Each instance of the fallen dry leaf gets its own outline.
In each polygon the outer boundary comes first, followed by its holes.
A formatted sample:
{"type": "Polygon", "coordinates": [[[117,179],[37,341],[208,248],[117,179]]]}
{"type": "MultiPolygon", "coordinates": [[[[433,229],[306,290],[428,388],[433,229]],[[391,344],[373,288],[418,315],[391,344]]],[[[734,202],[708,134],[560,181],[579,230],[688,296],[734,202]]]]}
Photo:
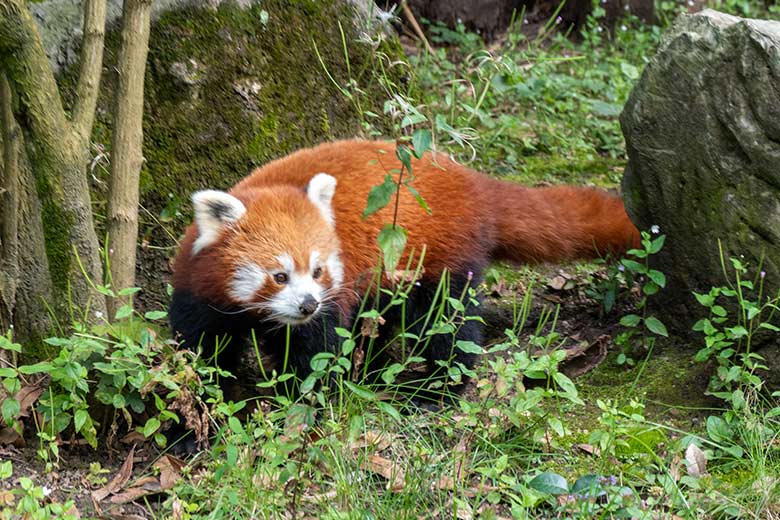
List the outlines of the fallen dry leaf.
{"type": "Polygon", "coordinates": [[[694,477],[701,477],[707,475],[706,465],[707,463],[706,456],[699,447],[694,444],[690,444],[686,450],[685,454],[685,458],[688,474],[694,477]]]}
{"type": "Polygon", "coordinates": [[[669,474],[671,478],[672,478],[674,482],[678,482],[681,477],[681,470],[682,462],[681,457],[677,454],[675,454],[672,459],[669,470],[669,474]]]}
{"type": "Polygon", "coordinates": [[[139,431],[134,430],[124,435],[120,440],[121,443],[130,445],[142,443],[147,442],[147,438],[139,431]]]}
{"type": "Polygon", "coordinates": [[[10,445],[12,444],[18,447],[23,447],[25,444],[24,440],[13,428],[9,427],[5,427],[0,430],[0,445],[10,445]]]}
{"type": "Polygon", "coordinates": [[[353,451],[362,450],[371,447],[377,452],[385,450],[392,445],[393,437],[383,432],[376,432],[369,430],[360,435],[354,442],[350,443],[349,448],[353,451]]]}
{"type": "Polygon", "coordinates": [[[551,288],[555,290],[563,290],[568,280],[562,276],[558,275],[549,280],[548,285],[551,288]]]}
{"type": "Polygon", "coordinates": [[[135,445],[133,447],[117,473],[108,484],[92,492],[92,498],[94,502],[98,503],[105,499],[109,495],[114,494],[126,484],[132,474],[135,445]]]}
{"type": "Polygon", "coordinates": [[[15,399],[19,402],[20,410],[18,417],[20,418],[28,416],[31,409],[43,392],[44,388],[36,385],[29,385],[31,386],[26,386],[20,389],[15,396],[15,399]]]}
{"type": "Polygon", "coordinates": [[[109,502],[113,504],[122,504],[134,501],[144,496],[158,493],[162,490],[159,482],[156,478],[149,476],[151,477],[145,477],[134,483],[133,487],[127,489],[110,497],[109,502]]]}
{"type": "Polygon", "coordinates": [[[370,471],[379,475],[388,480],[388,490],[396,492],[403,490],[405,486],[405,473],[399,468],[395,467],[392,461],[383,457],[376,455],[369,455],[363,464],[363,469],[370,471]]]}
{"type": "Polygon", "coordinates": [[[584,443],[576,444],[575,443],[574,447],[588,454],[596,456],[600,455],[600,449],[596,446],[590,444],[584,443]]]}
{"type": "Polygon", "coordinates": [[[173,488],[181,477],[181,469],[185,466],[185,462],[178,458],[168,454],[166,454],[159,459],[154,463],[154,467],[160,470],[160,477],[159,481],[161,489],[165,490],[173,488]]]}

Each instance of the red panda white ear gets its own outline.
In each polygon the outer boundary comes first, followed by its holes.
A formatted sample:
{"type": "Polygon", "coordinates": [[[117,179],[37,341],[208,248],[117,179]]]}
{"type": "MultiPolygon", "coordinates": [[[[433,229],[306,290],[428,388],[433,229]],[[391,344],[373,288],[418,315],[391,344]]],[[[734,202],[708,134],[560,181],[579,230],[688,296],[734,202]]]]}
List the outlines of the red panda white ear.
{"type": "Polygon", "coordinates": [[[337,182],[334,177],[325,173],[318,173],[309,181],[306,192],[309,199],[321,212],[323,216],[329,224],[334,225],[334,218],[332,206],[332,199],[334,195],[337,182]]]}
{"type": "Polygon", "coordinates": [[[197,253],[217,240],[222,230],[242,217],[246,211],[244,204],[237,198],[223,191],[211,190],[204,190],[194,193],[192,197],[195,221],[198,228],[198,236],[193,245],[193,255],[197,253]]]}

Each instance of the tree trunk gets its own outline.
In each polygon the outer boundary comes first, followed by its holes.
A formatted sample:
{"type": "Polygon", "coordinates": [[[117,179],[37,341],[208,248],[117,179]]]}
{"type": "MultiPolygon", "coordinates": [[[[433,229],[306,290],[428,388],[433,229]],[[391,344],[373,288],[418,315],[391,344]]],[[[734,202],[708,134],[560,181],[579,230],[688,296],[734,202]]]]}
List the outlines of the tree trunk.
{"type": "MultiPolygon", "coordinates": [[[[114,119],[111,154],[111,173],[109,183],[108,214],[107,226],[111,281],[111,285],[116,290],[134,286],[138,227],[139,176],[142,164],[144,80],[150,30],[151,0],[125,0],[123,4],[123,22],[120,49],[117,62],[118,78],[115,96],[114,119]]],[[[125,302],[123,298],[108,302],[112,314],[125,302]]]]}
{"type": "Polygon", "coordinates": [[[0,170],[0,335],[6,332],[13,323],[19,262],[18,255],[18,228],[19,168],[18,155],[20,151],[19,142],[19,130],[13,117],[12,94],[10,86],[4,75],[0,75],[0,137],[2,137],[2,170],[0,170]]]}
{"type": "MultiPolygon", "coordinates": [[[[72,119],[68,119],[60,98],[58,88],[34,23],[22,0],[0,0],[0,66],[19,99],[17,120],[25,135],[25,142],[35,178],[34,183],[40,202],[25,200],[25,210],[40,209],[49,275],[56,297],[52,307],[63,323],[67,323],[76,311],[105,311],[105,299],[93,289],[92,283],[103,283],[99,244],[94,229],[86,171],[89,139],[93,122],[101,72],[105,11],[105,0],[87,0],[85,4],[84,37],[81,54],[81,69],[72,119]]],[[[29,218],[26,222],[34,224],[37,219],[29,218]]],[[[30,287],[36,297],[38,287],[30,287]]]]}

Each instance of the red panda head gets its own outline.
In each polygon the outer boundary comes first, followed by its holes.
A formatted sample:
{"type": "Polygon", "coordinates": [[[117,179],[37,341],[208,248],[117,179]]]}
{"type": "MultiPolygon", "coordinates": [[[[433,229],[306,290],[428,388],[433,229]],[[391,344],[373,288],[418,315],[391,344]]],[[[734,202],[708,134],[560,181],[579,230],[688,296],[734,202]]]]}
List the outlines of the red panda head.
{"type": "Polygon", "coordinates": [[[305,323],[318,314],[335,296],[343,280],[343,268],[339,255],[339,244],[335,231],[331,204],[337,180],[326,174],[317,174],[310,181],[305,191],[292,186],[277,186],[253,189],[232,194],[211,190],[198,192],[193,195],[197,236],[192,245],[192,267],[202,273],[197,275],[201,285],[211,285],[211,292],[219,290],[227,301],[239,307],[280,323],[297,325],[305,323]],[[201,262],[211,266],[199,269],[201,262]]]}

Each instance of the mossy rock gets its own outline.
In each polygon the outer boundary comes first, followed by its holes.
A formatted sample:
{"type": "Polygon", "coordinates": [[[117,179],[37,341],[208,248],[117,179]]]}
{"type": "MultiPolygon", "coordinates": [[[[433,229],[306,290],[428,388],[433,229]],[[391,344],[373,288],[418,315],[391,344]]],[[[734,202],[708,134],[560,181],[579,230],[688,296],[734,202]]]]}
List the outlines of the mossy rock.
{"type": "MultiPolygon", "coordinates": [[[[226,189],[261,164],[300,148],[329,140],[360,135],[363,109],[381,113],[382,91],[371,79],[377,51],[358,40],[354,9],[344,0],[264,0],[242,8],[228,3],[214,7],[194,7],[164,12],[153,22],[146,73],[144,126],[144,164],[141,176],[141,226],[137,284],[144,289],[139,300],[142,308],[167,306],[165,284],[170,275],[167,259],[175,253],[176,240],[190,219],[189,197],[193,191],[205,188],[226,189]],[[360,103],[340,91],[352,81],[361,88],[360,103]]],[[[107,33],[104,74],[93,141],[109,151],[111,140],[113,95],[116,78],[114,66],[119,46],[119,30],[107,33]]],[[[96,214],[103,213],[107,172],[94,167],[96,214]]],[[[66,94],[72,93],[77,67],[72,67],[60,78],[66,94]]],[[[386,50],[398,53],[394,43],[385,43],[386,50]]]]}

